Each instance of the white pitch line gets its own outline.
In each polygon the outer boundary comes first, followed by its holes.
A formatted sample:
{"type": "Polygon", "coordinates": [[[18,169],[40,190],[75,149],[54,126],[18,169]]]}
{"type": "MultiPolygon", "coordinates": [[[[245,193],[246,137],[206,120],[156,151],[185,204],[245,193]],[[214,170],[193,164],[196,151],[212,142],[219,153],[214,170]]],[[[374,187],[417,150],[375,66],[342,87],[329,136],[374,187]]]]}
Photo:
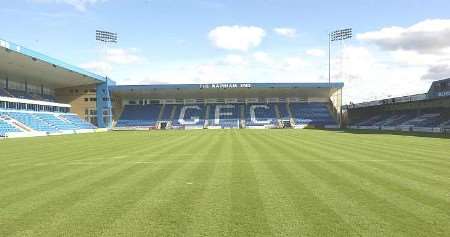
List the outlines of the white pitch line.
{"type": "Polygon", "coordinates": [[[112,160],[108,161],[106,160],[102,162],[78,162],[66,163],[69,165],[98,165],[115,163],[120,164],[154,164],[187,163],[220,163],[224,164],[237,163],[252,163],[275,162],[299,162],[303,163],[316,162],[322,163],[333,162],[437,162],[430,160],[382,160],[378,159],[368,160],[352,160],[344,159],[340,160],[336,159],[332,160],[278,160],[275,159],[271,160],[246,160],[248,161],[242,160],[243,161],[237,160],[220,160],[216,161],[212,160],[171,160],[149,161],[135,161],[115,162],[112,160]]]}

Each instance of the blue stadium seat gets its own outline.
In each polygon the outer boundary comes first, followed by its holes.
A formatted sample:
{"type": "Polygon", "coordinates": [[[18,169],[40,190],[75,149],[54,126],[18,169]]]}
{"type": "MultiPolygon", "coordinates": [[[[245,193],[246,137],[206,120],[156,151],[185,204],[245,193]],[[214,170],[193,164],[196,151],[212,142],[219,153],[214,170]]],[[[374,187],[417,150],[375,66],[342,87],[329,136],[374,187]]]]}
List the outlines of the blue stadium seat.
{"type": "Polygon", "coordinates": [[[51,133],[56,133],[60,131],[56,128],[56,127],[45,121],[40,119],[37,117],[32,113],[18,112],[5,112],[3,113],[7,115],[32,129],[36,131],[51,133]]]}
{"type": "Polygon", "coordinates": [[[247,126],[256,126],[273,125],[277,124],[277,118],[275,108],[275,104],[247,104],[245,107],[245,121],[247,126]]]}
{"type": "Polygon", "coordinates": [[[388,118],[390,116],[388,115],[376,115],[362,121],[356,122],[355,124],[359,126],[374,126],[374,124],[379,123],[379,122],[384,120],[388,118]]]}
{"type": "Polygon", "coordinates": [[[53,114],[43,113],[35,113],[34,116],[50,124],[58,130],[75,130],[82,129],[81,127],[75,124],[70,122],[67,120],[65,121],[60,118],[59,118],[53,114]]]}
{"type": "Polygon", "coordinates": [[[307,125],[321,126],[332,125],[337,125],[336,121],[331,114],[327,103],[322,103],[315,102],[311,103],[291,103],[290,108],[296,124],[307,125]]]}
{"type": "Polygon", "coordinates": [[[61,117],[65,120],[71,123],[78,129],[96,129],[96,127],[90,123],[83,120],[81,118],[74,114],[62,114],[58,116],[61,117]]]}
{"type": "Polygon", "coordinates": [[[2,137],[6,136],[7,133],[18,132],[22,132],[16,128],[5,121],[1,119],[0,120],[0,137],[2,137]]]}
{"type": "Polygon", "coordinates": [[[24,91],[15,90],[11,89],[8,89],[8,92],[12,95],[17,98],[33,100],[34,98],[29,94],[24,91]]]}
{"type": "Polygon", "coordinates": [[[0,96],[3,97],[15,97],[7,91],[7,90],[0,88],[0,96]]]}
{"type": "Polygon", "coordinates": [[[416,114],[412,113],[406,112],[404,113],[395,113],[390,116],[385,117],[385,119],[378,122],[373,125],[377,126],[388,126],[393,127],[401,125],[401,124],[414,118],[416,114]]]}
{"type": "Polygon", "coordinates": [[[416,117],[401,124],[401,125],[405,126],[422,127],[437,127],[441,124],[442,120],[441,115],[438,113],[434,113],[432,114],[424,114],[420,116],[416,117]]]}
{"type": "Polygon", "coordinates": [[[158,104],[151,104],[149,105],[126,105],[117,123],[116,127],[148,127],[155,126],[158,119],[159,114],[161,110],[162,105],[158,104]]]}
{"type": "Polygon", "coordinates": [[[170,121],[171,119],[171,114],[175,105],[170,104],[166,104],[164,107],[164,111],[163,109],[161,120],[164,121],[170,121]]]}
{"type": "Polygon", "coordinates": [[[187,105],[178,105],[172,122],[173,126],[203,126],[205,121],[205,117],[206,109],[205,105],[201,104],[191,104],[187,105]]]}
{"type": "Polygon", "coordinates": [[[65,131],[71,131],[85,129],[95,129],[96,127],[89,123],[80,119],[77,115],[73,114],[60,114],[56,113],[40,112],[11,111],[5,110],[7,111],[0,111],[0,121],[3,121],[2,125],[3,135],[8,132],[21,132],[20,130],[15,128],[6,122],[5,121],[9,120],[16,121],[37,132],[45,132],[50,134],[59,133],[65,131]]]}
{"type": "Polygon", "coordinates": [[[290,115],[288,109],[287,103],[277,103],[278,109],[279,109],[280,117],[283,120],[288,120],[290,119],[290,115]]]}
{"type": "Polygon", "coordinates": [[[239,128],[240,112],[240,105],[238,104],[211,104],[210,106],[209,115],[209,119],[208,124],[214,126],[220,126],[223,128],[239,128]],[[215,118],[216,118],[216,109],[220,107],[220,115],[218,114],[219,119],[219,123],[218,124],[215,118]]]}
{"type": "Polygon", "coordinates": [[[361,122],[351,123],[358,126],[368,126],[391,127],[418,127],[429,128],[440,127],[444,123],[446,119],[445,115],[441,113],[441,110],[431,110],[427,111],[422,111],[425,113],[418,115],[416,111],[406,111],[386,112],[376,115],[365,120],[361,122]]]}
{"type": "Polygon", "coordinates": [[[26,99],[43,101],[47,101],[51,102],[55,101],[55,97],[51,95],[41,95],[37,93],[27,93],[23,91],[10,89],[8,90],[0,88],[0,96],[7,97],[12,97],[26,99]]]}

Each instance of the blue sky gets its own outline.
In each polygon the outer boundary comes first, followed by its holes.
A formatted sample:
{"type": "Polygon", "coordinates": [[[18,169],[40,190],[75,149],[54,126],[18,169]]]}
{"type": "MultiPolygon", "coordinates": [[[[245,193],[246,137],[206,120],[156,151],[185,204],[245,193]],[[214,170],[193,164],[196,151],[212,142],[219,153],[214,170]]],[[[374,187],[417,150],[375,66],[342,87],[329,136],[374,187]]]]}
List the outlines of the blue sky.
{"type": "Polygon", "coordinates": [[[233,82],[321,82],[327,80],[327,32],[344,27],[353,27],[355,38],[343,44],[334,44],[333,49],[333,80],[346,82],[345,100],[354,102],[424,92],[432,81],[450,74],[450,43],[446,43],[450,28],[450,2],[442,0],[352,1],[249,0],[245,1],[177,0],[19,0],[15,1],[1,1],[0,20],[3,24],[0,37],[65,61],[111,77],[121,84],[233,82]],[[108,49],[100,49],[95,41],[95,29],[114,31],[119,34],[119,43],[108,49]]]}

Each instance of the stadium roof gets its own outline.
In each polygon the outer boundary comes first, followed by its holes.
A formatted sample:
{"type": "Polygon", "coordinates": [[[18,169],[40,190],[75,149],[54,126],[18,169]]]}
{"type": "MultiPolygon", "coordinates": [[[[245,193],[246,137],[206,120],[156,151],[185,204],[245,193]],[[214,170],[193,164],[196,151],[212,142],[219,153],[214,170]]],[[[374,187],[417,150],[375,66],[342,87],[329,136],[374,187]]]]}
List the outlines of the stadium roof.
{"type": "Polygon", "coordinates": [[[310,97],[323,97],[328,96],[335,91],[343,88],[344,83],[259,83],[216,83],[212,84],[169,84],[147,85],[119,85],[110,87],[110,89],[114,95],[125,96],[150,96],[154,98],[176,98],[180,97],[189,98],[197,98],[214,96],[219,98],[222,97],[235,97],[244,96],[249,97],[272,96],[287,97],[300,95],[310,97]]]}
{"type": "Polygon", "coordinates": [[[12,81],[21,81],[25,80],[32,84],[44,84],[49,87],[57,88],[68,87],[91,84],[95,84],[106,81],[106,78],[80,68],[50,57],[35,51],[28,49],[16,44],[0,39],[0,78],[7,78],[12,81]]]}

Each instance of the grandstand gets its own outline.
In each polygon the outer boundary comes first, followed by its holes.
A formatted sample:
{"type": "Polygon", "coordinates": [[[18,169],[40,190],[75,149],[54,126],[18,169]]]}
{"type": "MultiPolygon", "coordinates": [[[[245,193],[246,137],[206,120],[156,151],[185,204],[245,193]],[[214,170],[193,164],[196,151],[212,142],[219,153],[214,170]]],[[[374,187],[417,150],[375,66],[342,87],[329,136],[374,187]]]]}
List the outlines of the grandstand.
{"type": "Polygon", "coordinates": [[[289,127],[300,128],[309,127],[338,128],[340,121],[341,95],[343,83],[258,83],[254,84],[236,83],[229,83],[225,84],[219,84],[197,85],[193,84],[183,85],[153,85],[131,86],[114,86],[110,87],[113,100],[115,127],[119,129],[165,129],[169,128],[184,129],[202,129],[207,128],[211,129],[226,128],[276,128],[289,127]]]}
{"type": "Polygon", "coordinates": [[[0,40],[0,137],[14,137],[37,136],[92,132],[99,128],[108,127],[111,112],[108,85],[114,82],[84,70],[7,41],[0,40]]]}
{"type": "Polygon", "coordinates": [[[50,135],[92,131],[98,128],[111,128],[113,124],[117,129],[184,129],[255,128],[276,128],[291,127],[298,128],[311,127],[338,128],[340,124],[343,83],[242,83],[166,85],[144,85],[140,86],[126,85],[116,85],[113,81],[10,42],[0,40],[0,136],[6,137],[50,135]]]}
{"type": "Polygon", "coordinates": [[[348,127],[354,129],[365,129],[378,130],[401,131],[428,132],[437,133],[448,132],[450,129],[450,79],[443,79],[445,80],[435,81],[427,93],[423,94],[394,98],[344,106],[345,110],[348,115],[348,127]]]}

